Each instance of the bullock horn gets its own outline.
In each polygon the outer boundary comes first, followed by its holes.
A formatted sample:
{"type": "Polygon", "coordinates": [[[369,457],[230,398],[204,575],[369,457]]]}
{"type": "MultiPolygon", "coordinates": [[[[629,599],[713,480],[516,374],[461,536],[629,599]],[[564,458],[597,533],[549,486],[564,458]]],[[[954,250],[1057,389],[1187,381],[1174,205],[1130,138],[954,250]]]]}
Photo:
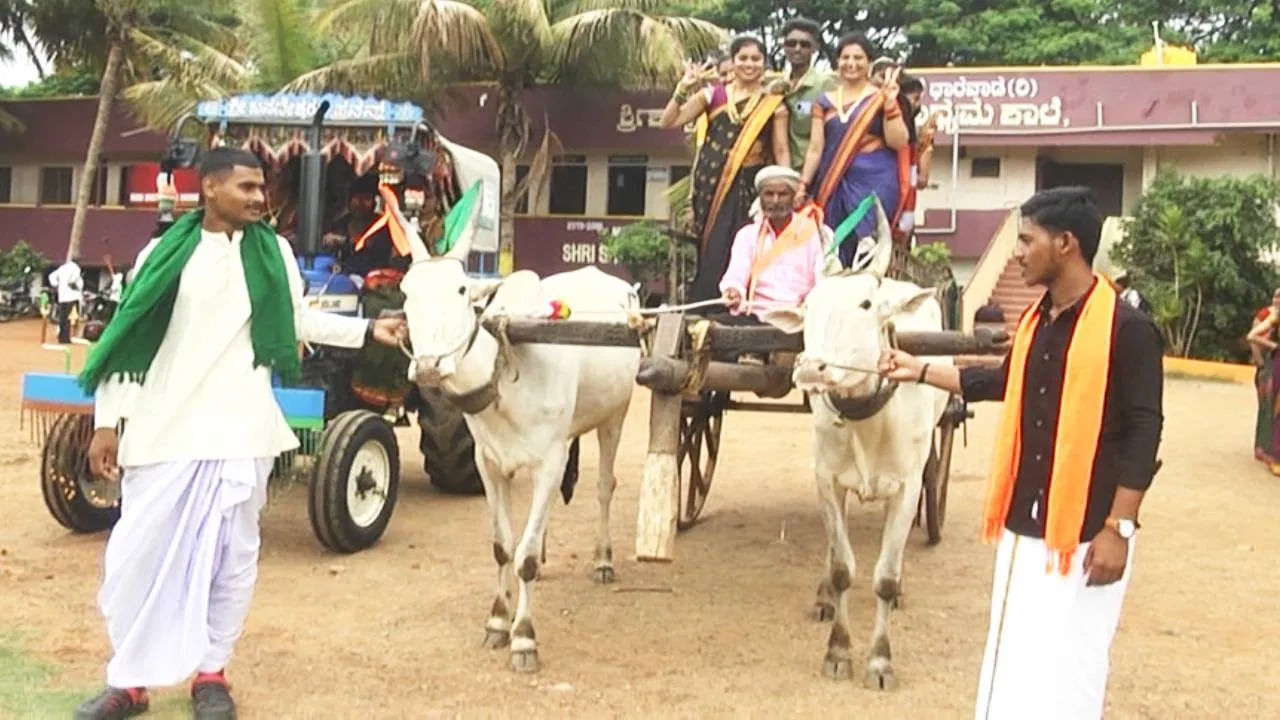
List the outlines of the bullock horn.
{"type": "Polygon", "coordinates": [[[889,221],[877,196],[875,201],[876,223],[876,244],[871,262],[868,268],[877,278],[883,279],[889,270],[892,258],[893,241],[889,221]]]}
{"type": "Polygon", "coordinates": [[[383,202],[385,212],[389,212],[394,220],[403,229],[411,251],[412,262],[420,262],[429,258],[429,253],[419,233],[417,224],[407,220],[402,212],[397,198],[393,190],[385,184],[379,184],[378,190],[383,202]]]}

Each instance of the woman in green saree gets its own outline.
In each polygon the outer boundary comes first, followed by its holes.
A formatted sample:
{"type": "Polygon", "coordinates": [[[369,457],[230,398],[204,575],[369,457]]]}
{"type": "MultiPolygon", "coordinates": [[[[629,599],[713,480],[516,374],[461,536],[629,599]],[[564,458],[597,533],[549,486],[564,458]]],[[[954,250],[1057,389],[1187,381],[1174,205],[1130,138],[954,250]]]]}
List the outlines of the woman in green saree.
{"type": "Polygon", "coordinates": [[[680,128],[704,115],[707,123],[706,135],[697,151],[692,180],[693,230],[699,241],[698,267],[689,298],[692,302],[719,297],[718,283],[726,267],[734,235],[751,221],[749,210],[755,198],[754,180],[757,170],[769,164],[789,165],[788,114],[783,95],[764,88],[765,54],[763,42],[751,36],[739,36],[730,45],[730,55],[733,60],[733,80],[727,84],[716,83],[694,93],[709,69],[690,63],[662,115],[663,128],[680,128]]]}

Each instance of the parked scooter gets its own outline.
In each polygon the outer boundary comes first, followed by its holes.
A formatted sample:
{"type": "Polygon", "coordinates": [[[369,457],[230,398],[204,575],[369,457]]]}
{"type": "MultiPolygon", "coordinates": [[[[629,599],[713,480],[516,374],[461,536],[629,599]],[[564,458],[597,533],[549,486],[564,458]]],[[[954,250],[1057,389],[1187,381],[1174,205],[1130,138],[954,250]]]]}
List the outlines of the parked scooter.
{"type": "Polygon", "coordinates": [[[22,277],[9,282],[0,288],[0,322],[6,322],[14,318],[33,317],[40,317],[39,305],[31,298],[31,269],[28,265],[24,270],[22,277]]]}

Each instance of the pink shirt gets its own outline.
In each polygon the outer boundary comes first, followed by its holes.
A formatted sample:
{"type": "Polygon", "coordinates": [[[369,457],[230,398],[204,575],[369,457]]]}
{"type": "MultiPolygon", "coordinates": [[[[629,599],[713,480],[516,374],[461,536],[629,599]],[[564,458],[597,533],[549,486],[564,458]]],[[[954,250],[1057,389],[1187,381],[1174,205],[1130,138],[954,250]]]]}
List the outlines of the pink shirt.
{"type": "MultiPolygon", "coordinates": [[[[762,270],[756,280],[752,305],[749,309],[746,302],[748,282],[759,244],[762,252],[767,252],[777,240],[777,235],[767,219],[763,218],[758,222],[745,226],[735,236],[727,269],[719,285],[722,294],[730,288],[737,289],[744,301],[733,313],[742,315],[747,309],[758,317],[766,311],[785,306],[798,307],[816,283],[825,264],[823,238],[820,231],[814,232],[812,237],[781,254],[762,270]],[[764,242],[760,243],[761,223],[766,224],[764,242]]],[[[799,222],[793,215],[792,223],[799,222]]]]}

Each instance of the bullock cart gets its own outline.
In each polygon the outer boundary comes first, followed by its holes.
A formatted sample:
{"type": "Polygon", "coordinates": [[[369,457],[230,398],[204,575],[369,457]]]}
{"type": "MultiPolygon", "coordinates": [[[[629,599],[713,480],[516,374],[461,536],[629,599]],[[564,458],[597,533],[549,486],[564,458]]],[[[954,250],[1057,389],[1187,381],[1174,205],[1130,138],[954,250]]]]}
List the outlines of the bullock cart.
{"type": "MultiPolygon", "coordinates": [[[[649,445],[637,524],[636,555],[641,560],[671,561],[675,534],[696,524],[709,494],[718,460],[725,414],[730,410],[807,413],[810,407],[807,395],[800,403],[770,402],[792,393],[792,359],[803,350],[801,334],[789,334],[771,326],[729,326],[679,312],[668,312],[635,324],[502,318],[485,319],[486,327],[505,342],[613,346],[641,346],[644,351],[636,382],[652,390],[649,445]],[[735,358],[748,353],[769,356],[761,365],[741,362],[735,358]],[[758,400],[741,400],[734,397],[753,393],[758,400]],[[674,456],[675,467],[661,461],[674,456]]],[[[930,460],[925,470],[916,523],[924,525],[930,544],[939,542],[945,516],[947,491],[955,429],[972,415],[960,398],[953,396],[935,431],[930,460]]],[[[1007,351],[1008,335],[1002,331],[980,329],[973,336],[949,329],[938,332],[901,332],[896,335],[896,346],[917,356],[998,355],[1007,351]]],[[[955,327],[959,316],[954,281],[946,271],[947,283],[934,283],[944,310],[945,327],[955,327]]],[[[891,273],[901,277],[908,274],[905,253],[895,259],[891,273]]]]}

